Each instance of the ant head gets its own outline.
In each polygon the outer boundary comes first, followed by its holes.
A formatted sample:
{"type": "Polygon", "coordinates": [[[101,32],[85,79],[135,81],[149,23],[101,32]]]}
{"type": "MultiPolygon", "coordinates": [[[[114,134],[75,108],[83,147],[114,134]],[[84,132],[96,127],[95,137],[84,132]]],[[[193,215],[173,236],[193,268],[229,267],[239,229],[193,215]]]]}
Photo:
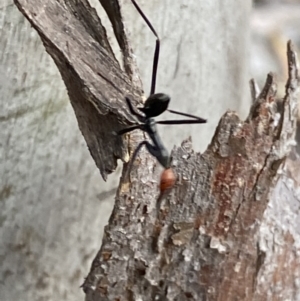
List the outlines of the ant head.
{"type": "Polygon", "coordinates": [[[156,117],[157,116],[163,113],[168,107],[168,105],[170,101],[170,97],[166,94],[161,93],[157,93],[149,96],[145,103],[143,108],[139,108],[139,110],[143,112],[146,116],[146,118],[156,117]]]}

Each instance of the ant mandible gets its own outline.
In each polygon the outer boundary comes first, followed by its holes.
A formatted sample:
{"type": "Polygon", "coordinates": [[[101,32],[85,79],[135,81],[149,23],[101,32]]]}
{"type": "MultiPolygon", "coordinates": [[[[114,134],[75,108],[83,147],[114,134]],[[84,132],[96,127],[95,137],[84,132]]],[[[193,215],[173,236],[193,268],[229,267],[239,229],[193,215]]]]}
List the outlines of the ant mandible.
{"type": "Polygon", "coordinates": [[[176,178],[174,172],[170,167],[171,163],[171,159],[168,151],[163,144],[161,139],[158,134],[156,124],[195,124],[206,123],[205,119],[192,115],[172,110],[168,110],[171,113],[176,114],[190,118],[191,119],[175,120],[155,121],[153,117],[155,117],[167,110],[170,101],[170,97],[166,94],[162,93],[155,93],[156,80],[160,46],[160,40],[158,35],[150,22],[146,16],[135,1],[136,0],[131,0],[131,1],[150,29],[156,38],[156,45],[154,54],[151,86],[150,95],[145,102],[142,108],[135,109],[128,97],[125,98],[131,114],[135,116],[139,122],[137,124],[121,130],[117,132],[117,135],[122,135],[136,129],[139,129],[146,132],[149,136],[153,144],[152,144],[145,140],[138,145],[133,154],[128,169],[128,173],[136,157],[141,148],[145,145],[150,154],[154,156],[163,167],[164,171],[161,176],[160,187],[161,193],[169,189],[174,185],[176,178]]]}

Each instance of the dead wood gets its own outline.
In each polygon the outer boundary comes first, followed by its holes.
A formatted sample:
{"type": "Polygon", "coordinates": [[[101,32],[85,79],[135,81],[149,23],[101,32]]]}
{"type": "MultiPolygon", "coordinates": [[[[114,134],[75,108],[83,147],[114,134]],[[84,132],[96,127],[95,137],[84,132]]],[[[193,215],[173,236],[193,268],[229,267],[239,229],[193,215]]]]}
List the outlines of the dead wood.
{"type": "Polygon", "coordinates": [[[141,99],[142,92],[139,77],[135,70],[135,67],[125,34],[118,3],[117,1],[104,1],[107,12],[113,22],[114,28],[124,59],[123,63],[125,72],[122,70],[112,51],[106,35],[106,31],[95,11],[86,0],[78,1],[68,1],[16,0],[15,3],[39,34],[47,51],[51,55],[61,74],[67,88],[71,103],[74,109],[80,129],[86,141],[90,151],[104,179],[106,179],[108,174],[115,170],[117,163],[117,159],[128,160],[127,146],[122,137],[114,136],[113,132],[118,130],[126,124],[132,124],[134,120],[129,113],[124,99],[124,95],[132,95],[133,99],[141,99]]]}
{"type": "Polygon", "coordinates": [[[299,274],[299,263],[296,256],[297,244],[293,245],[298,236],[296,229],[297,223],[294,217],[290,227],[278,235],[270,235],[277,238],[278,242],[270,241],[270,245],[266,246],[269,236],[280,224],[278,220],[283,208],[294,206],[298,197],[296,190],[298,180],[286,188],[292,165],[294,172],[299,163],[295,158],[287,164],[283,164],[294,142],[296,119],[298,82],[298,72],[295,53],[289,42],[288,51],[289,77],[286,88],[286,97],[282,100],[276,100],[276,83],[273,75],[269,73],[265,86],[253,105],[246,121],[242,122],[234,112],[227,112],[221,119],[211,144],[203,155],[193,152],[190,139],[173,151],[173,163],[178,175],[177,187],[162,202],[159,212],[156,207],[157,194],[153,198],[153,187],[144,178],[131,182],[130,188],[126,189],[121,185],[117,196],[115,209],[107,226],[101,249],[93,263],[91,271],[84,284],[87,300],[172,300],[284,300],[291,297],[291,289],[295,295],[294,280],[299,274]],[[283,196],[287,193],[294,195],[294,200],[283,196]],[[276,211],[271,209],[276,203],[276,211]]]}
{"type": "MultiPolygon", "coordinates": [[[[178,177],[176,187],[167,195],[160,197],[156,187],[157,169],[152,158],[145,153],[140,156],[142,168],[134,168],[129,183],[122,179],[117,193],[115,207],[105,232],[101,249],[94,260],[90,272],[83,285],[88,300],[296,300],[300,292],[295,280],[299,275],[299,264],[297,260],[299,235],[296,229],[299,212],[299,198],[297,168],[299,162],[296,155],[285,162],[294,144],[296,124],[297,97],[299,81],[296,55],[290,42],[288,46],[288,60],[289,76],[286,87],[286,94],[283,100],[276,100],[276,82],[273,74],[269,74],[264,88],[259,94],[253,82],[252,91],[254,102],[247,119],[242,122],[234,112],[228,112],[222,117],[209,147],[202,155],[193,151],[190,139],[184,142],[180,147],[173,150],[173,165],[178,177]],[[291,218],[287,221],[284,214],[291,218]]],[[[85,1],[51,1],[15,0],[18,7],[39,33],[47,50],[57,64],[64,80],[82,132],[93,157],[104,178],[115,168],[117,158],[126,159],[127,146],[122,138],[113,136],[112,132],[133,121],[125,105],[124,96],[131,93],[138,100],[142,93],[131,55],[124,29],[118,3],[114,1],[102,1],[111,21],[124,56],[124,72],[114,56],[99,18],[85,1]]]]}

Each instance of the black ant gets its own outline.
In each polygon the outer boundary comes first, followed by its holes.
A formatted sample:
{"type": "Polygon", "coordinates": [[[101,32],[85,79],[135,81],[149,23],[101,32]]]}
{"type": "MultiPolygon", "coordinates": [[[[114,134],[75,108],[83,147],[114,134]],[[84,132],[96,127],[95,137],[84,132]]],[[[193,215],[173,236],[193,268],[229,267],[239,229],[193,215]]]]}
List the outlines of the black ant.
{"type": "Polygon", "coordinates": [[[177,120],[155,121],[153,117],[155,117],[167,110],[170,101],[170,97],[166,94],[160,93],[155,93],[157,69],[159,57],[160,41],[156,32],[151,23],[134,0],[130,0],[133,4],[148,26],[156,37],[156,44],[153,63],[151,88],[150,95],[145,102],[144,107],[136,109],[132,106],[130,99],[126,96],[126,101],[131,114],[137,117],[139,123],[124,129],[117,132],[117,135],[121,135],[137,129],[147,132],[153,144],[152,144],[147,141],[142,141],[134,151],[128,171],[131,169],[131,165],[135,159],[140,149],[145,145],[148,151],[155,157],[165,170],[162,174],[161,178],[160,187],[161,192],[172,187],[175,182],[175,175],[170,167],[171,161],[168,151],[163,144],[161,139],[157,131],[156,124],[191,124],[206,123],[205,119],[192,115],[172,110],[168,110],[171,113],[191,118],[189,119],[177,120]]]}

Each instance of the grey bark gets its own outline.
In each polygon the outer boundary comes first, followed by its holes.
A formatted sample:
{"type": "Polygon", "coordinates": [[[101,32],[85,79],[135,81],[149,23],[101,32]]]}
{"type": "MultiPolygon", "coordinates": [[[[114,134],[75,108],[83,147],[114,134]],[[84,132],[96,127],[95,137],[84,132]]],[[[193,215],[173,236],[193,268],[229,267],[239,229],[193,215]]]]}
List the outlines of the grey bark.
{"type": "Polygon", "coordinates": [[[243,123],[234,112],[227,112],[220,121],[213,139],[207,150],[201,155],[193,151],[189,139],[173,151],[173,166],[178,176],[177,185],[169,195],[165,195],[161,206],[157,207],[157,203],[161,197],[158,192],[154,196],[155,184],[150,185],[148,169],[134,170],[129,187],[120,186],[117,196],[114,211],[106,228],[101,249],[95,259],[83,287],[87,295],[86,300],[299,300],[300,292],[296,283],[299,278],[299,262],[297,258],[299,235],[297,218],[299,218],[299,194],[297,170],[299,159],[295,157],[284,164],[294,142],[296,124],[299,81],[296,55],[289,42],[288,54],[289,78],[286,85],[285,99],[276,101],[276,83],[273,75],[269,74],[263,90],[255,100],[247,119],[243,123]]]}
{"type": "MultiPolygon", "coordinates": [[[[173,152],[173,164],[178,176],[177,187],[167,196],[159,196],[152,178],[158,172],[151,157],[141,156],[143,168],[134,168],[129,183],[122,179],[118,190],[115,207],[106,230],[101,249],[94,261],[90,273],[83,286],[87,300],[173,300],[202,299],[225,300],[241,299],[246,300],[273,298],[289,298],[297,296],[298,292],[292,277],[275,276],[277,269],[265,265],[268,261],[277,264],[282,262],[279,257],[272,258],[265,243],[269,231],[264,232],[263,224],[271,215],[264,216],[268,205],[272,204],[272,191],[278,179],[278,170],[282,171],[282,163],[288,155],[295,135],[298,85],[299,81],[295,53],[289,43],[288,54],[289,76],[285,97],[281,103],[276,100],[276,84],[272,73],[268,77],[264,89],[255,100],[247,119],[243,123],[234,112],[229,112],[221,119],[211,144],[202,156],[193,152],[189,140],[173,152]],[[274,291],[264,284],[278,285],[278,279],[285,279],[285,285],[274,291]],[[162,197],[161,204],[157,206],[158,198],[162,197]]],[[[128,124],[132,121],[119,97],[131,91],[134,97],[139,97],[141,92],[136,87],[134,68],[126,69],[126,60],[130,61],[130,53],[124,45],[120,44],[124,57],[125,73],[120,69],[107,45],[103,29],[98,53],[92,41],[99,39],[91,33],[86,39],[91,47],[88,52],[81,41],[84,29],[66,10],[64,14],[68,27],[61,26],[69,33],[55,40],[42,21],[51,15],[44,9],[40,9],[37,14],[32,14],[33,6],[25,10],[23,2],[23,12],[41,34],[48,51],[52,54],[69,90],[69,94],[83,133],[103,177],[115,163],[111,152],[97,152],[96,125],[104,121],[100,116],[110,114],[107,134],[103,130],[97,137],[113,150],[116,157],[126,153],[125,145],[116,143],[110,133],[122,127],[122,123],[128,124]],[[101,67],[98,72],[92,64],[92,57],[101,67]],[[77,55],[73,58],[68,52],[69,45],[77,55]],[[113,102],[109,105],[102,100],[112,98],[113,102]],[[75,41],[73,29],[79,26],[75,41]],[[95,81],[96,75],[100,78],[99,83],[95,81]],[[93,89],[97,83],[99,90],[93,89]],[[50,36],[44,37],[46,31],[50,36]]],[[[56,4],[48,6],[53,19],[53,11],[66,8],[56,4]]],[[[288,234],[287,244],[298,238],[295,231],[288,234]]],[[[84,17],[93,24],[93,16],[86,17],[89,10],[87,3],[84,17]]],[[[121,22],[118,13],[114,13],[114,20],[121,22]]],[[[58,17],[53,24],[61,24],[58,17]]],[[[117,34],[126,34],[120,30],[117,34]]]]}
{"type": "MultiPolygon", "coordinates": [[[[103,181],[90,155],[85,142],[78,128],[76,119],[58,70],[42,44],[40,38],[12,1],[0,1],[0,159],[0,301],[25,300],[82,300],[83,294],[79,288],[99,247],[103,228],[107,221],[113,205],[98,195],[109,188],[103,185],[103,181]],[[90,236],[84,235],[89,230],[90,236]]],[[[117,186],[117,179],[113,182],[105,185],[117,186]]]]}
{"type": "MultiPolygon", "coordinates": [[[[81,52],[77,52],[75,51],[79,49],[75,49],[77,46],[80,47],[76,44],[71,44],[71,45],[67,43],[64,45],[62,44],[66,41],[63,39],[61,39],[62,37],[57,35],[58,32],[61,33],[61,28],[58,26],[62,25],[63,30],[67,30],[66,34],[68,35],[70,34],[69,30],[70,28],[66,28],[71,25],[66,21],[68,21],[68,19],[65,19],[66,15],[62,14],[63,20],[62,22],[52,22],[51,27],[46,28],[42,29],[45,31],[42,33],[46,34],[46,33],[50,35],[52,40],[50,40],[49,36],[45,37],[46,36],[42,36],[43,40],[46,44],[48,51],[53,45],[50,44],[53,42],[60,43],[61,41],[61,45],[66,46],[66,49],[63,48],[63,47],[58,50],[69,51],[69,56],[65,56],[65,54],[57,50],[59,49],[54,50],[52,54],[54,57],[57,56],[56,59],[59,56],[62,58],[62,55],[61,57],[62,53],[65,60],[64,62],[59,62],[61,63],[60,68],[64,78],[64,80],[69,82],[69,86],[67,83],[67,87],[69,88],[69,92],[73,102],[73,105],[77,114],[78,119],[81,127],[82,132],[86,133],[85,134],[85,137],[92,153],[93,153],[96,161],[102,172],[102,175],[105,177],[108,172],[109,172],[116,167],[115,166],[114,158],[113,157],[111,161],[104,162],[104,160],[103,159],[101,163],[101,158],[96,159],[98,158],[95,157],[99,156],[99,157],[104,154],[101,154],[102,149],[101,146],[101,145],[105,145],[107,144],[103,144],[109,140],[110,141],[111,141],[109,136],[107,137],[101,137],[101,135],[102,135],[106,134],[101,132],[104,127],[102,129],[100,126],[101,124],[100,122],[98,125],[99,117],[98,113],[104,113],[108,112],[106,110],[105,104],[101,103],[102,107],[100,105],[100,109],[99,109],[97,100],[95,96],[95,94],[99,93],[98,88],[102,85],[107,88],[107,82],[104,82],[109,78],[105,78],[103,82],[101,83],[101,78],[99,81],[99,75],[97,74],[91,74],[94,75],[88,74],[88,68],[91,67],[93,67],[89,69],[93,71],[90,71],[93,73],[94,70],[93,69],[94,65],[90,65],[91,63],[96,65],[97,64],[98,64],[97,59],[99,56],[100,58],[103,53],[102,53],[98,50],[101,49],[96,47],[98,47],[100,46],[96,46],[93,44],[93,40],[97,41],[100,44],[104,42],[105,42],[105,38],[102,42],[102,38],[104,34],[99,28],[99,24],[97,19],[93,22],[92,23],[92,27],[90,32],[90,28],[85,28],[88,33],[88,37],[89,35],[93,38],[91,39],[87,39],[87,41],[85,40],[87,37],[87,35],[85,31],[83,35],[80,35],[80,28],[79,30],[79,36],[75,36],[71,34],[71,39],[79,39],[81,42],[86,43],[87,43],[87,48],[82,48],[79,50],[86,51],[84,54],[81,52]],[[73,66],[79,67],[78,71],[77,69],[75,70],[78,74],[77,73],[78,77],[72,73],[72,70],[69,72],[65,70],[65,65],[62,63],[66,63],[67,67],[70,62],[71,62],[71,65],[74,64],[73,66]],[[77,82],[78,83],[77,79],[78,80],[80,81],[81,79],[86,80],[88,77],[88,82],[84,81],[84,83],[80,82],[79,84],[80,85],[76,87],[77,82]],[[83,58],[83,61],[81,62],[73,61],[72,60],[75,56],[75,61],[78,56],[79,59],[83,58]],[[87,102],[81,103],[81,95],[84,101],[86,101],[87,102]],[[86,58],[86,56],[90,56],[90,60],[85,60],[86,58]],[[81,66],[82,62],[83,62],[83,65],[87,63],[88,67],[86,66],[81,66]],[[85,89],[87,88],[91,88],[91,91],[86,91],[85,89]],[[49,33],[49,31],[51,32],[52,30],[52,37],[49,33]],[[81,107],[82,103],[84,107],[82,111],[81,109],[83,108],[81,107]],[[100,127],[100,137],[98,134],[99,130],[100,127]],[[58,29],[58,31],[54,31],[53,28],[56,29],[58,29]],[[89,105],[91,106],[92,109],[89,109],[89,105]],[[84,87],[81,92],[82,85],[84,87]],[[90,124],[93,127],[89,128],[90,124]],[[58,41],[56,40],[60,39],[62,40],[58,41]],[[95,52],[95,47],[97,48],[95,52]],[[88,124],[83,124],[86,122],[88,124]],[[63,26],[66,24],[66,27],[63,26]],[[80,68],[83,67],[83,70],[80,68]],[[96,114],[96,110],[98,111],[96,114]],[[97,30],[94,29],[97,28],[97,30]],[[84,37],[84,39],[81,38],[84,37]],[[95,63],[96,60],[97,63],[95,63]],[[84,77],[87,76],[87,78],[84,77]],[[94,91],[97,90],[97,92],[94,91]],[[97,52],[99,51],[100,53],[97,52]],[[92,80],[94,79],[95,81],[92,80]],[[99,82],[100,80],[100,83],[97,82],[99,82]],[[78,94],[76,93],[79,92],[78,94]],[[91,137],[88,136],[93,136],[91,137]],[[89,137],[89,139],[87,138],[88,137],[89,137]],[[103,138],[104,140],[101,139],[103,138]],[[97,27],[98,25],[98,29],[97,27]],[[100,42],[99,40],[100,38],[100,42]],[[90,48],[91,46],[91,50],[90,48]],[[73,81],[74,79],[74,83],[73,81]],[[87,86],[86,84],[87,82],[87,86]],[[93,135],[94,133],[94,137],[93,135]]],[[[216,96],[216,102],[219,104],[216,106],[212,106],[211,111],[207,114],[213,117],[211,112],[215,113],[213,114],[215,115],[220,114],[224,109],[224,105],[225,107],[230,106],[226,104],[226,102],[223,103],[223,99],[219,96],[221,95],[226,99],[235,99],[237,98],[235,93],[239,94],[240,95],[246,95],[246,93],[241,93],[241,91],[245,91],[243,89],[243,85],[237,85],[239,86],[234,88],[233,89],[234,85],[228,85],[228,77],[225,81],[225,79],[222,79],[222,85],[220,85],[220,81],[216,82],[219,84],[219,87],[222,86],[224,87],[226,85],[227,87],[223,89],[218,89],[218,91],[220,91],[218,98],[216,96]],[[237,91],[240,89],[240,92],[237,91]],[[228,91],[228,95],[227,93],[228,91]],[[221,106],[220,104],[221,102],[221,106]]],[[[211,87],[208,88],[210,88],[208,94],[209,92],[212,93],[208,96],[210,97],[204,97],[204,94],[206,92],[204,88],[203,90],[203,87],[197,84],[197,85],[192,86],[192,88],[187,91],[186,89],[187,85],[183,85],[182,92],[183,93],[181,97],[179,98],[186,100],[186,95],[189,94],[194,94],[193,98],[196,98],[195,95],[198,97],[198,95],[203,97],[201,97],[204,101],[211,102],[213,101],[211,100],[215,100],[216,92],[216,86],[214,85],[211,87]],[[199,90],[203,93],[202,95],[197,94],[195,93],[200,91],[199,90]]],[[[114,110],[113,104],[111,104],[109,103],[108,107],[109,105],[108,111],[111,110],[113,115],[115,114],[116,116],[111,119],[110,120],[111,116],[105,116],[108,118],[107,120],[112,127],[114,128],[114,126],[118,128],[120,126],[124,126],[124,124],[121,125],[120,123],[126,122],[127,123],[133,122],[130,120],[130,116],[127,115],[127,112],[125,108],[124,107],[124,112],[123,112],[121,107],[120,112],[114,112],[113,108],[114,110]],[[114,118],[118,118],[118,120],[113,120],[114,118]],[[125,119],[128,118],[128,120],[125,119]]],[[[42,17],[46,15],[39,15],[38,13],[43,11],[46,7],[51,7],[51,3],[49,1],[49,5],[50,6],[46,6],[48,5],[48,3],[38,3],[38,1],[36,1],[31,7],[30,12],[37,13],[37,15],[35,17],[41,18],[39,20],[40,22],[42,18],[42,17]]],[[[105,100],[106,96],[109,102],[114,99],[121,100],[123,99],[124,95],[118,95],[118,92],[114,91],[114,89],[111,91],[103,91],[104,94],[102,94],[100,98],[103,102],[103,98],[105,100]],[[116,93],[115,96],[113,96],[111,95],[115,93],[116,93]],[[105,93],[104,92],[106,92],[109,94],[105,95],[105,93]],[[110,94],[109,92],[110,92],[112,93],[110,94]]],[[[126,147],[121,150],[121,152],[117,152],[118,148],[117,147],[116,149],[114,144],[111,148],[115,153],[116,156],[120,156],[124,158],[126,161],[126,151],[127,153],[126,147]],[[124,152],[122,151],[125,150],[124,152]]],[[[81,29],[85,26],[87,21],[86,20],[82,20],[83,17],[87,18],[84,13],[82,17],[81,15],[82,11],[82,9],[79,11],[77,11],[77,16],[81,17],[80,20],[79,20],[82,25],[80,27],[81,29]]],[[[200,82],[205,86],[204,84],[208,84],[207,83],[206,75],[204,78],[205,73],[198,67],[195,68],[199,69],[198,72],[203,72],[202,75],[201,80],[196,79],[192,79],[198,82],[200,82]]],[[[107,43],[104,43],[103,48],[106,49],[107,52],[110,53],[112,61],[110,61],[110,64],[113,60],[114,62],[113,56],[111,52],[107,43]]],[[[234,77],[235,77],[238,79],[242,78],[237,76],[237,75],[240,71],[243,74],[245,73],[240,70],[236,71],[238,72],[231,72],[233,73],[228,75],[234,77]]],[[[181,53],[181,51],[177,52],[179,53],[178,57],[181,58],[189,60],[191,56],[187,54],[188,55],[184,56],[181,53]]],[[[218,14],[219,12],[226,11],[223,9],[216,9],[217,15],[217,20],[222,17],[222,13],[218,14]]],[[[53,11],[48,11],[48,13],[46,16],[47,17],[51,18],[60,17],[58,16],[53,15],[53,11]]],[[[232,49],[234,47],[231,47],[231,52],[230,49],[230,47],[228,47],[228,52],[225,51],[226,54],[231,53],[232,56],[234,52],[235,53],[236,53],[236,49],[232,49]]],[[[130,77],[134,85],[134,77],[131,75],[130,74],[131,71],[126,70],[126,76],[130,77]]],[[[148,163],[149,161],[149,166],[151,166],[151,161],[153,164],[153,160],[150,158],[143,159],[145,157],[142,157],[142,158],[141,157],[142,162],[146,162],[142,160],[147,160],[148,163]]],[[[227,14],[226,18],[228,21],[232,21],[233,24],[234,22],[233,17],[232,19],[232,15],[228,14],[227,14]]],[[[130,81],[129,80],[131,94],[132,92],[133,94],[137,93],[140,94],[140,91],[134,92],[131,91],[132,87],[132,82],[130,81]]],[[[209,48],[205,51],[208,51],[210,48],[210,51],[215,49],[217,50],[221,48],[215,47],[206,47],[209,48]]],[[[105,151],[104,149],[105,155],[107,152],[110,156],[111,154],[108,144],[108,147],[105,151]]],[[[226,68],[221,70],[219,70],[221,74],[222,73],[226,73],[226,69],[228,66],[226,63],[226,68]]],[[[104,76],[106,76],[105,68],[102,67],[98,69],[101,69],[103,72],[104,76]]],[[[117,78],[122,79],[120,80],[125,79],[121,77],[125,74],[124,73],[120,73],[120,74],[117,78]]],[[[130,52],[128,52],[126,56],[124,57],[130,60],[130,52]]],[[[151,181],[153,182],[153,178],[152,178],[153,176],[155,181],[156,175],[152,175],[148,175],[151,177],[151,181]]],[[[226,37],[222,37],[222,39],[220,38],[221,41],[219,45],[222,45],[222,41],[224,41],[226,37]]],[[[46,18],[45,17],[42,21],[42,22],[46,22],[49,20],[46,18]]],[[[186,13],[186,20],[189,19],[189,15],[190,14],[186,13]]],[[[89,236],[94,238],[96,236],[91,233],[88,233],[91,235],[89,236]]],[[[244,65],[242,64],[238,64],[237,62],[237,67],[242,66],[244,65]]],[[[178,80],[179,82],[179,78],[178,73],[174,78],[175,81],[176,79],[177,75],[178,76],[178,80]]],[[[185,66],[187,65],[185,61],[181,66],[185,66]]],[[[201,139],[197,139],[197,140],[201,141],[199,140],[206,141],[204,140],[201,135],[201,139]]],[[[73,33],[77,33],[77,26],[73,33]]],[[[205,30],[207,31],[203,31],[209,36],[208,32],[207,34],[208,29],[205,30]]],[[[93,17],[94,19],[95,17],[96,19],[95,14],[91,19],[91,21],[93,21],[93,17]]],[[[211,6],[210,8],[207,8],[207,10],[213,10],[211,6]]],[[[243,46],[242,44],[241,49],[245,49],[244,44],[243,46]]],[[[204,66],[205,66],[205,63],[203,62],[199,62],[204,66]]],[[[133,75],[135,71],[135,70],[133,68],[132,73],[133,75]]],[[[129,68],[132,67],[131,62],[129,65],[129,68]]],[[[91,209],[95,212],[96,211],[95,208],[93,208],[91,209]]],[[[121,85],[120,88],[122,91],[123,85],[121,85]]],[[[193,18],[193,20],[197,20],[199,18],[193,18]]],[[[139,99],[139,95],[136,95],[137,99],[139,99]]],[[[120,103],[117,103],[116,107],[118,107],[120,103]]],[[[191,69],[188,73],[187,71],[188,76],[191,71],[191,69]]],[[[137,78],[137,82],[136,86],[138,86],[138,80],[137,78]]],[[[203,116],[203,113],[200,113],[198,114],[203,116]]],[[[101,118],[102,119],[101,122],[105,123],[103,119],[101,118]]],[[[142,179],[140,180],[144,181],[148,179],[142,179]]],[[[190,44],[189,46],[188,44],[187,47],[191,48],[190,44]]],[[[239,97],[238,100],[242,99],[242,97],[239,97]]],[[[193,107],[192,109],[194,112],[195,107],[193,107]]],[[[200,107],[201,106],[197,105],[196,108],[200,107]]],[[[71,27],[71,31],[73,30],[72,25],[71,27]]],[[[241,45],[241,43],[236,43],[239,45],[241,45]]],[[[207,67],[206,71],[206,73],[208,68],[209,70],[209,67],[207,67]]],[[[124,182],[122,187],[124,188],[126,185],[124,187],[124,182]]],[[[108,74],[110,76],[113,74],[109,74],[109,71],[108,74]]],[[[233,40],[229,39],[227,40],[231,41],[233,40]]],[[[232,43],[232,46],[234,46],[234,43],[232,43]]],[[[115,63],[112,64],[117,68],[114,64],[116,64],[115,63]]],[[[178,82],[174,82],[178,85],[178,82]]],[[[128,92],[130,91],[126,91],[126,95],[128,92]]],[[[111,69],[113,70],[114,69],[110,67],[110,69],[111,69]]],[[[205,106],[205,110],[207,107],[208,106],[205,106]]],[[[90,217],[91,220],[94,218],[90,217]]],[[[182,22],[185,24],[186,24],[186,22],[182,22]]],[[[205,46],[205,43],[202,43],[202,45],[204,44],[205,46]]],[[[100,65],[98,67],[94,67],[97,69],[100,65]]],[[[222,67],[223,67],[223,65],[219,65],[222,67]]],[[[160,68],[163,70],[164,70],[164,68],[160,68]]],[[[221,28],[224,28],[222,25],[221,28]]],[[[194,32],[192,31],[187,31],[190,32],[194,32]]],[[[125,49],[125,46],[122,48],[125,49]]],[[[152,56],[152,51],[151,54],[150,56],[152,56]]],[[[119,144],[119,142],[115,143],[118,144],[119,144]]],[[[239,17],[238,13],[237,16],[238,17],[239,17]]],[[[56,19],[56,21],[60,21],[58,20],[56,19]]],[[[214,53],[214,57],[216,57],[215,55],[214,53]]],[[[178,70],[180,71],[180,67],[178,70]]],[[[208,89],[207,90],[208,87],[206,87],[207,91],[208,89]]],[[[192,25],[190,26],[193,26],[193,22],[192,25]]],[[[24,1],[23,5],[25,3],[24,1]]],[[[233,6],[234,5],[230,6],[233,7],[233,6]]],[[[67,8],[70,9],[70,7],[67,8]]],[[[217,29],[216,32],[218,32],[217,29]]],[[[139,90],[139,88],[136,89],[139,90]]],[[[97,227],[95,226],[94,226],[95,228],[97,227]]],[[[172,19],[175,20],[177,19],[172,19]]],[[[243,23],[244,24],[247,22],[243,23]]],[[[212,40],[211,43],[213,42],[212,40]]],[[[151,45],[152,47],[152,42],[151,45]]],[[[220,57],[222,56],[217,56],[220,57]]],[[[125,81],[126,83],[126,78],[125,81]]]]}

